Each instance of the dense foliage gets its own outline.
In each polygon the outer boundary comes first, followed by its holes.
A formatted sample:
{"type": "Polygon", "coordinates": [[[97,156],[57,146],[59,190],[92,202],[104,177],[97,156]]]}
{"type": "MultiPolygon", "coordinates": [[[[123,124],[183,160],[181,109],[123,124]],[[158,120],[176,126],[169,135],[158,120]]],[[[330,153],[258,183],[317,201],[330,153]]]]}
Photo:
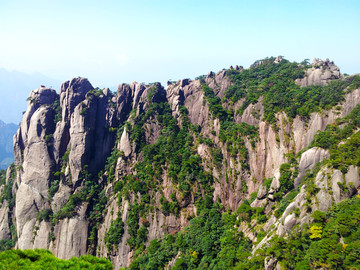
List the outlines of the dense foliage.
{"type": "Polygon", "coordinates": [[[359,76],[355,76],[345,80],[335,80],[324,86],[314,85],[307,87],[301,87],[295,83],[296,79],[304,77],[304,71],[307,65],[305,64],[292,63],[284,59],[279,63],[274,63],[274,58],[263,59],[261,64],[251,68],[242,71],[230,70],[227,73],[233,83],[233,85],[226,90],[225,98],[235,103],[243,97],[244,101],[238,112],[240,114],[244,111],[249,104],[256,103],[261,95],[263,96],[264,114],[265,120],[269,122],[274,122],[276,113],[280,111],[284,111],[292,118],[299,115],[305,118],[309,117],[312,112],[320,111],[323,109],[329,109],[344,100],[345,93],[344,88],[349,87],[348,92],[360,86],[360,81],[359,76]]]}
{"type": "Polygon", "coordinates": [[[212,205],[211,200],[207,200],[200,208],[201,211],[198,216],[190,221],[190,226],[175,235],[166,235],[163,240],[153,240],[147,250],[130,265],[129,269],[158,269],[162,268],[168,264],[170,260],[178,254],[180,255],[175,264],[173,269],[226,269],[245,259],[250,255],[251,247],[251,241],[245,237],[233,226],[237,223],[235,214],[224,212],[219,205],[212,205]]]}
{"type": "Polygon", "coordinates": [[[271,245],[266,250],[265,255],[276,257],[284,269],[316,269],[320,268],[327,269],[359,269],[360,265],[360,226],[360,198],[354,197],[338,204],[330,209],[325,213],[316,210],[313,214],[314,221],[308,227],[293,233],[288,239],[279,237],[275,237],[270,241],[271,245]]]}
{"type": "Polygon", "coordinates": [[[109,270],[113,269],[112,263],[110,261],[103,258],[97,258],[93,256],[89,255],[80,256],[79,258],[74,257],[69,260],[64,260],[56,258],[50,251],[42,249],[37,249],[33,250],[8,250],[0,253],[0,269],[68,269],[88,269],[109,270]]]}
{"type": "MultiPolygon", "coordinates": [[[[194,142],[192,133],[195,128],[190,123],[186,116],[182,118],[182,124],[181,128],[177,123],[177,119],[172,116],[170,107],[167,102],[153,102],[144,114],[135,119],[135,123],[132,128],[129,123],[127,126],[132,140],[139,143],[138,151],[142,150],[143,160],[135,165],[136,177],[125,177],[121,180],[125,181],[116,185],[121,185],[123,194],[129,194],[130,191],[139,193],[145,195],[149,189],[157,189],[162,174],[166,171],[169,177],[177,186],[182,195],[182,198],[186,198],[190,193],[191,188],[198,179],[205,189],[209,189],[212,179],[202,168],[200,156],[193,150],[194,142]],[[156,117],[157,122],[161,128],[161,134],[155,143],[146,145],[141,143],[145,137],[144,126],[147,120],[156,117]]],[[[186,108],[180,108],[185,115],[187,113],[186,108]]]]}
{"type": "Polygon", "coordinates": [[[360,126],[360,105],[357,105],[346,117],[338,119],[333,123],[327,126],[325,130],[317,133],[311,146],[316,146],[331,150],[330,151],[330,160],[331,164],[334,168],[339,169],[344,173],[347,173],[347,168],[351,165],[360,166],[360,134],[358,130],[360,126]]]}
{"type": "Polygon", "coordinates": [[[209,105],[209,109],[212,114],[214,118],[219,118],[220,121],[223,122],[227,120],[229,121],[233,120],[233,111],[224,109],[222,105],[221,104],[221,99],[215,95],[214,91],[208,86],[204,83],[202,85],[202,89],[204,92],[207,101],[209,105]]]}
{"type": "Polygon", "coordinates": [[[301,230],[295,230],[288,239],[274,236],[267,246],[257,251],[255,256],[251,256],[252,243],[237,228],[240,223],[240,217],[244,217],[244,213],[250,213],[256,210],[243,206],[235,213],[223,212],[219,206],[214,206],[202,209],[201,213],[196,218],[192,219],[189,226],[175,235],[166,235],[163,240],[153,240],[144,253],[132,262],[129,269],[159,269],[165,267],[176,255],[177,259],[172,269],[263,269],[265,258],[275,258],[284,269],[312,269],[316,268],[335,269],[358,269],[360,265],[360,198],[354,197],[338,204],[325,213],[316,210],[313,215],[313,222],[301,230]]]}
{"type": "MultiPolygon", "coordinates": [[[[142,153],[142,160],[136,163],[133,168],[137,174],[123,176],[115,183],[114,192],[119,194],[119,203],[124,198],[130,199],[131,194],[139,194],[139,196],[130,207],[127,223],[130,237],[127,241],[128,245],[133,249],[139,250],[139,252],[145,248],[144,244],[147,240],[148,228],[149,223],[146,219],[146,215],[154,209],[155,199],[154,197],[155,191],[159,191],[162,181],[162,176],[166,173],[169,179],[172,181],[175,192],[171,194],[169,202],[163,195],[160,197],[161,211],[166,215],[172,213],[178,216],[181,202],[186,203],[189,199],[192,191],[196,200],[202,198],[202,192],[206,194],[211,194],[213,180],[212,175],[204,170],[200,156],[196,152],[194,148],[194,138],[197,134],[197,128],[192,125],[187,116],[187,109],[183,106],[180,107],[181,116],[181,126],[178,125],[177,119],[173,117],[168,103],[159,96],[159,86],[154,85],[148,96],[149,100],[156,98],[156,101],[150,103],[146,111],[137,116],[133,115],[133,124],[128,122],[125,126],[130,135],[130,140],[136,143],[137,146],[136,151],[142,153]],[[146,124],[155,119],[161,130],[161,134],[154,144],[145,144],[145,128],[146,124]]],[[[117,155],[116,150],[114,150],[113,155],[117,155]]]]}
{"type": "Polygon", "coordinates": [[[123,235],[124,231],[124,223],[123,223],[121,215],[120,215],[113,221],[112,221],[109,229],[107,233],[105,239],[106,244],[107,242],[107,248],[110,252],[113,247],[115,244],[115,246],[119,244],[123,235]]]}
{"type": "MultiPolygon", "coordinates": [[[[251,141],[251,146],[255,149],[255,143],[258,137],[258,127],[244,123],[239,124],[234,122],[233,114],[234,116],[233,110],[227,110],[223,108],[220,98],[216,96],[213,89],[208,86],[202,80],[202,89],[204,93],[209,106],[209,111],[213,118],[218,118],[220,121],[220,130],[219,137],[221,141],[226,145],[226,149],[229,155],[233,158],[237,158],[240,162],[243,169],[249,169],[248,164],[248,150],[245,145],[244,137],[251,141]]],[[[222,159],[222,153],[220,152],[213,151],[212,154],[214,158],[215,162],[221,163],[222,159]]]]}

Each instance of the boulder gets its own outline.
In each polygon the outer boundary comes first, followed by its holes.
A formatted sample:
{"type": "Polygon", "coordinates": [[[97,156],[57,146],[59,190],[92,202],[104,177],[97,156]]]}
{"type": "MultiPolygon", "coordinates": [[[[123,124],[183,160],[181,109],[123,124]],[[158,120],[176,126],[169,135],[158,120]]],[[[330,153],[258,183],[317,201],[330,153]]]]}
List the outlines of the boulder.
{"type": "Polygon", "coordinates": [[[118,146],[119,150],[124,152],[125,157],[128,157],[131,153],[132,151],[129,137],[128,133],[125,128],[123,132],[118,146]]]}
{"type": "Polygon", "coordinates": [[[340,70],[334,63],[334,62],[328,60],[328,59],[324,61],[320,59],[315,58],[313,62],[312,67],[306,71],[305,77],[301,79],[297,79],[296,81],[300,86],[304,87],[312,85],[324,85],[328,84],[331,80],[336,79],[338,79],[342,77],[342,73],[341,75],[340,70]]]}
{"type": "Polygon", "coordinates": [[[260,200],[265,198],[267,194],[267,190],[265,186],[264,185],[260,185],[259,190],[257,194],[257,199],[259,199],[260,200]]]}
{"type": "Polygon", "coordinates": [[[279,169],[275,171],[273,179],[270,187],[269,194],[274,194],[275,192],[279,190],[280,186],[280,180],[279,182],[280,176],[280,171],[279,169]]]}
{"type": "Polygon", "coordinates": [[[322,161],[330,157],[329,151],[321,148],[315,147],[313,147],[302,154],[300,160],[298,169],[299,173],[295,180],[294,181],[294,186],[296,187],[300,185],[302,180],[306,174],[308,172],[314,169],[317,163],[322,161]]]}

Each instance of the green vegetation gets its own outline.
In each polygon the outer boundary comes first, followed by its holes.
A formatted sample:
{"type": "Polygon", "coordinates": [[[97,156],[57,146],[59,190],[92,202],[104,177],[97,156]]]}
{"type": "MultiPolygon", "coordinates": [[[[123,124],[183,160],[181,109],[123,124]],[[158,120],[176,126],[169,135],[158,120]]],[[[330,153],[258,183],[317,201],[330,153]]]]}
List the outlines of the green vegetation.
{"type": "Polygon", "coordinates": [[[268,245],[256,252],[255,256],[250,257],[252,244],[236,227],[238,223],[237,216],[243,217],[253,210],[244,203],[236,213],[225,212],[218,206],[203,208],[198,217],[191,220],[190,225],[175,235],[166,235],[163,240],[153,240],[145,252],[135,259],[128,269],[159,269],[167,265],[171,259],[178,255],[176,262],[173,269],[263,269],[265,257],[271,257],[276,258],[283,269],[312,269],[316,268],[335,269],[358,269],[360,265],[360,199],[355,197],[338,204],[325,213],[318,211],[313,212],[313,222],[302,230],[295,230],[287,239],[275,236],[271,239],[268,245]]]}
{"type": "Polygon", "coordinates": [[[283,163],[280,167],[280,179],[279,177],[280,188],[278,192],[274,195],[276,199],[277,198],[280,198],[287,192],[293,189],[294,188],[293,181],[293,180],[296,176],[296,174],[294,178],[294,171],[291,164],[289,163],[283,163]]]}
{"type": "Polygon", "coordinates": [[[238,216],[239,221],[244,221],[249,222],[253,220],[254,219],[256,219],[258,224],[265,223],[267,220],[267,218],[264,212],[264,207],[251,207],[249,201],[245,200],[240,206],[237,210],[236,213],[238,216]]]}
{"type": "MultiPolygon", "coordinates": [[[[77,191],[76,193],[71,194],[67,203],[58,211],[54,214],[50,209],[46,209],[39,212],[37,217],[40,221],[42,220],[51,221],[51,226],[53,230],[55,224],[61,219],[74,217],[77,213],[78,208],[85,202],[88,203],[87,213],[89,224],[88,251],[90,254],[96,250],[94,250],[97,239],[97,232],[104,216],[105,207],[107,202],[107,198],[105,195],[105,191],[102,186],[98,183],[97,179],[90,174],[87,170],[89,166],[85,165],[79,176],[79,180],[82,185],[77,191]]],[[[49,188],[49,198],[55,194],[59,186],[58,179],[52,182],[49,188]]],[[[68,159],[69,151],[66,152],[62,159],[64,164],[66,164],[68,159]]],[[[50,240],[54,240],[53,236],[50,240]]]]}
{"type": "Polygon", "coordinates": [[[5,200],[8,202],[10,210],[11,209],[15,206],[15,196],[13,196],[12,191],[14,181],[16,177],[16,172],[14,163],[9,166],[10,172],[10,179],[9,177],[7,185],[6,183],[6,170],[0,170],[0,185],[2,185],[5,187],[0,195],[0,203],[1,205],[4,201],[5,200]]]}
{"type": "Polygon", "coordinates": [[[81,101],[82,108],[80,112],[80,115],[85,116],[87,114],[89,107],[89,105],[86,105],[82,102],[81,101]]]}
{"type": "Polygon", "coordinates": [[[115,219],[117,220],[112,221],[109,229],[107,233],[105,239],[105,243],[106,241],[108,251],[110,252],[114,245],[118,245],[120,242],[124,232],[124,224],[120,215],[120,213],[118,213],[119,216],[115,219]]]}
{"type": "Polygon", "coordinates": [[[320,111],[323,109],[329,109],[344,100],[345,93],[344,88],[349,87],[348,92],[360,86],[360,80],[358,75],[345,80],[334,80],[326,86],[317,86],[301,87],[295,84],[295,79],[304,77],[305,65],[300,65],[297,63],[292,63],[285,59],[278,63],[274,63],[274,57],[261,60],[262,64],[243,71],[230,70],[226,73],[234,84],[226,90],[225,99],[235,102],[243,98],[244,102],[237,113],[240,114],[246,109],[249,104],[253,104],[257,102],[260,96],[264,97],[263,101],[264,109],[264,117],[266,121],[272,123],[276,120],[275,114],[280,111],[284,111],[293,119],[297,114],[307,119],[312,112],[320,111]]]}
{"type": "Polygon", "coordinates": [[[360,166],[360,132],[357,132],[351,136],[344,144],[340,145],[337,149],[332,149],[330,159],[333,167],[339,169],[344,173],[348,172],[347,171],[348,166],[352,165],[356,166],[360,166]]]}
{"type": "MultiPolygon", "coordinates": [[[[176,200],[176,196],[172,198],[172,201],[170,202],[162,195],[160,199],[160,203],[162,208],[162,212],[166,215],[170,215],[168,214],[173,213],[177,216],[179,215],[180,208],[178,204],[178,201],[176,200]]],[[[174,194],[173,192],[172,196],[174,194]]]]}
{"type": "Polygon", "coordinates": [[[222,211],[221,206],[211,205],[211,199],[200,206],[201,211],[198,216],[190,221],[190,226],[175,235],[166,235],[163,240],[153,240],[150,244],[146,251],[133,261],[129,268],[132,269],[160,269],[167,265],[169,261],[179,253],[181,255],[177,260],[173,269],[226,269],[247,258],[250,254],[251,248],[251,244],[250,240],[243,236],[243,234],[234,228],[236,221],[236,215],[222,211]]]}
{"type": "Polygon", "coordinates": [[[316,146],[331,150],[330,151],[330,162],[333,167],[340,170],[344,173],[346,173],[349,166],[352,165],[356,166],[360,166],[360,134],[358,131],[354,133],[360,126],[360,105],[357,105],[346,117],[336,120],[335,123],[328,125],[324,131],[318,132],[313,141],[311,146],[316,146]],[[344,143],[340,144],[341,141],[344,141],[344,143]]]}
{"type": "MultiPolygon", "coordinates": [[[[247,164],[248,158],[248,149],[246,148],[244,138],[246,137],[250,141],[253,148],[255,147],[255,143],[258,137],[258,127],[244,123],[238,124],[234,122],[233,115],[234,114],[232,110],[227,110],[223,108],[220,98],[216,96],[213,90],[203,82],[202,85],[202,90],[204,91],[205,97],[209,105],[209,110],[213,117],[219,119],[221,125],[220,132],[219,136],[221,141],[226,144],[226,148],[228,152],[232,158],[238,158],[240,161],[243,169],[249,169],[247,164]]],[[[212,154],[216,165],[219,166],[222,160],[222,156],[219,152],[213,151],[212,154]]]]}
{"type": "Polygon", "coordinates": [[[11,250],[5,251],[0,253],[0,269],[68,269],[98,269],[109,270],[113,269],[112,263],[110,261],[103,258],[97,258],[93,256],[89,255],[80,256],[79,258],[74,257],[69,260],[64,260],[56,258],[50,251],[42,249],[36,249],[34,250],[11,250]]]}
{"type": "Polygon", "coordinates": [[[248,138],[250,141],[252,146],[254,147],[255,143],[258,138],[258,127],[251,125],[249,125],[243,122],[239,124],[233,122],[227,121],[222,123],[221,122],[221,127],[219,137],[220,139],[226,146],[227,151],[232,158],[238,158],[240,161],[243,169],[249,169],[248,164],[248,150],[245,145],[245,141],[244,138],[248,138]]]}
{"type": "Polygon", "coordinates": [[[58,190],[60,181],[59,180],[55,180],[51,182],[48,192],[49,196],[49,199],[51,199],[55,194],[58,190]]]}
{"type": "Polygon", "coordinates": [[[330,149],[337,148],[338,144],[343,140],[347,138],[352,135],[355,130],[360,127],[360,105],[357,105],[346,117],[336,120],[335,123],[328,125],[324,131],[320,131],[315,137],[312,143],[312,146],[317,146],[326,149],[330,149]],[[339,127],[342,126],[342,128],[339,127]]]}
{"type": "Polygon", "coordinates": [[[89,91],[86,95],[87,99],[88,98],[92,96],[100,97],[98,96],[103,95],[103,90],[97,87],[97,88],[94,89],[89,91]]]}
{"type": "Polygon", "coordinates": [[[281,216],[286,209],[292,201],[297,195],[300,192],[297,190],[293,190],[290,192],[284,197],[280,200],[276,210],[274,214],[277,218],[281,217],[281,216]]]}
{"type": "Polygon", "coordinates": [[[53,213],[51,208],[47,209],[45,209],[40,211],[37,213],[37,217],[36,217],[39,222],[43,221],[43,220],[47,222],[49,222],[51,217],[53,213]]]}
{"type": "Polygon", "coordinates": [[[220,98],[215,95],[214,91],[210,87],[203,83],[202,85],[202,89],[209,104],[209,110],[214,118],[218,118],[222,122],[227,120],[231,120],[233,117],[233,111],[231,110],[227,110],[222,107],[220,98]]]}
{"type": "MultiPolygon", "coordinates": [[[[211,190],[212,177],[203,170],[200,157],[193,149],[194,143],[194,139],[192,135],[194,128],[190,123],[186,115],[181,116],[183,123],[181,128],[177,124],[177,120],[172,116],[170,106],[165,102],[152,102],[144,115],[138,116],[133,127],[127,124],[127,129],[130,135],[130,139],[136,143],[137,147],[137,151],[142,151],[143,157],[143,161],[139,162],[135,165],[136,177],[127,176],[122,179],[123,183],[117,185],[122,187],[122,194],[127,196],[132,192],[138,192],[142,195],[149,193],[149,190],[157,190],[163,173],[167,171],[169,177],[177,187],[182,194],[182,198],[186,198],[190,193],[191,188],[196,181],[200,182],[206,191],[211,190]],[[156,119],[161,128],[161,135],[154,144],[145,145],[145,135],[144,126],[146,122],[150,117],[156,119]]],[[[185,114],[188,112],[182,107],[180,111],[185,114]]],[[[175,211],[176,207],[172,207],[175,211]]]]}
{"type": "MultiPolygon", "coordinates": [[[[143,223],[140,227],[139,221],[139,217],[144,215],[145,211],[142,209],[141,204],[132,204],[129,209],[129,213],[127,222],[128,228],[128,233],[130,234],[130,238],[127,240],[127,244],[129,245],[131,249],[137,249],[139,253],[145,249],[145,245],[144,245],[147,240],[148,230],[147,228],[149,224],[148,222],[143,222],[143,223]]],[[[145,220],[144,216],[143,218],[145,220]]]]}
{"type": "MultiPolygon", "coordinates": [[[[220,205],[201,208],[197,217],[190,220],[190,226],[175,234],[165,236],[163,240],[154,240],[147,249],[142,248],[142,254],[138,253],[129,269],[156,269],[164,267],[176,256],[178,257],[173,269],[263,269],[265,257],[276,257],[283,269],[309,269],[323,267],[342,269],[358,269],[360,258],[360,242],[353,243],[349,240],[344,240],[346,244],[339,244],[339,239],[345,237],[354,239],[360,234],[356,230],[356,226],[360,224],[358,218],[352,218],[359,210],[359,198],[352,198],[325,213],[317,211],[313,215],[314,219],[313,223],[307,226],[303,230],[295,229],[288,239],[275,236],[266,247],[257,251],[256,256],[250,258],[251,243],[236,229],[240,222],[249,223],[255,219],[258,226],[266,222],[267,218],[262,207],[252,208],[246,200],[235,213],[224,212],[220,205]],[[339,212],[348,212],[339,219],[339,212]],[[340,228],[347,233],[341,235],[340,228]],[[326,233],[334,230],[335,236],[330,233],[326,233]],[[337,260],[335,264],[333,257],[337,260]]],[[[204,88],[212,115],[221,119],[220,140],[227,145],[227,150],[232,157],[242,156],[247,161],[247,151],[241,151],[245,137],[256,142],[257,132],[255,127],[244,124],[239,125],[232,122],[231,115],[219,106],[220,100],[212,95],[209,88],[204,88]]],[[[357,118],[360,114],[357,108],[347,117],[336,122],[337,131],[331,130],[333,138],[327,139],[338,143],[346,137],[348,141],[339,147],[332,143],[331,153],[331,160],[339,153],[347,157],[340,162],[343,166],[347,164],[359,165],[357,149],[360,144],[357,133],[348,138],[359,125],[357,118]]],[[[280,169],[280,189],[274,196],[278,201],[274,213],[276,217],[280,217],[299,192],[299,188],[294,190],[293,181],[298,173],[296,169],[297,161],[293,155],[289,155],[289,162],[282,165],[280,169]]],[[[314,170],[305,176],[304,181],[307,186],[307,198],[308,202],[319,190],[313,183],[315,175],[327,161],[316,165],[314,170]]],[[[222,153],[216,147],[211,139],[200,137],[200,142],[207,145],[211,148],[213,158],[216,164],[222,163],[223,158],[222,153]]],[[[171,203],[163,197],[160,201],[164,212],[168,213],[171,203]]],[[[260,241],[267,234],[262,230],[258,230],[257,240],[260,241]]],[[[319,133],[316,138],[323,138],[322,142],[327,143],[326,136],[319,133]]],[[[264,184],[268,190],[273,179],[269,179],[264,184]]],[[[294,212],[296,216],[300,216],[300,209],[296,208],[294,212]]],[[[323,101],[330,106],[336,104],[329,101],[323,101]]],[[[322,105],[318,108],[330,108],[322,105]]],[[[306,117],[310,114],[299,114],[306,117]]],[[[138,225],[135,230],[140,230],[138,225]]],[[[314,144],[319,143],[319,139],[314,144]]]]}
{"type": "Polygon", "coordinates": [[[55,100],[50,106],[54,111],[55,112],[54,121],[55,124],[60,121],[62,120],[62,113],[60,105],[60,101],[59,98],[55,100]]]}
{"type": "Polygon", "coordinates": [[[271,246],[267,249],[265,254],[269,256],[274,256],[280,261],[280,265],[285,269],[316,269],[320,268],[327,269],[358,269],[360,266],[360,242],[359,238],[360,232],[360,199],[354,196],[352,199],[348,199],[331,208],[325,213],[318,211],[313,212],[313,223],[301,231],[295,232],[287,239],[279,237],[274,237],[271,242],[271,246]]]}
{"type": "Polygon", "coordinates": [[[271,186],[271,184],[273,180],[273,178],[267,178],[269,179],[264,179],[263,184],[264,187],[266,187],[266,190],[269,191],[271,186]]]}
{"type": "MultiPolygon", "coordinates": [[[[119,194],[119,202],[124,197],[129,199],[131,194],[141,194],[129,208],[129,214],[127,222],[130,237],[127,242],[131,249],[136,249],[136,254],[145,249],[144,244],[147,240],[149,222],[146,220],[146,216],[149,212],[154,210],[154,192],[159,190],[159,186],[161,186],[163,173],[166,173],[173,184],[174,191],[168,200],[162,195],[160,199],[160,210],[166,215],[172,214],[179,215],[180,211],[180,200],[184,202],[188,201],[192,192],[194,193],[195,200],[201,200],[204,194],[211,194],[213,189],[212,187],[213,179],[210,173],[204,171],[201,158],[196,152],[196,148],[194,148],[194,136],[198,135],[198,128],[192,125],[187,116],[187,111],[184,106],[180,106],[180,117],[182,125],[178,125],[177,119],[172,116],[172,112],[168,104],[163,97],[159,85],[155,84],[149,94],[148,99],[152,101],[146,111],[137,116],[133,115],[133,124],[126,123],[126,130],[129,132],[131,141],[136,143],[136,151],[141,154],[142,160],[134,165],[135,175],[129,175],[121,177],[114,185],[114,192],[119,194]],[[145,126],[150,120],[158,124],[161,131],[161,135],[154,144],[146,144],[145,135],[145,126]],[[179,202],[177,199],[177,193],[179,196],[179,202]]],[[[108,168],[114,168],[116,161],[121,154],[115,149],[110,158],[108,164],[112,164],[108,168]]],[[[113,175],[111,169],[109,175],[113,175]]],[[[117,134],[120,138],[121,133],[117,134]]]]}

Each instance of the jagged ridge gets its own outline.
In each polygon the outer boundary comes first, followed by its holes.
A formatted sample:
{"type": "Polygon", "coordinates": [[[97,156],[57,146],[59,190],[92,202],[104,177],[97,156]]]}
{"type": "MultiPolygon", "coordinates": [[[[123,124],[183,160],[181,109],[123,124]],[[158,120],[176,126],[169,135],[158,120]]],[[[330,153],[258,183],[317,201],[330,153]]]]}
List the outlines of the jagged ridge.
{"type": "MultiPolygon", "coordinates": [[[[111,258],[116,268],[129,265],[151,241],[182,230],[196,216],[208,215],[202,210],[211,209],[214,202],[220,203],[216,211],[220,213],[227,209],[240,214],[249,211],[242,203],[249,198],[257,220],[253,219],[250,231],[247,226],[248,218],[235,226],[250,240],[237,236],[253,246],[253,253],[269,241],[272,232],[284,237],[297,224],[306,224],[311,218],[304,206],[324,211],[331,205],[330,201],[338,202],[354,195],[359,184],[357,164],[352,164],[346,172],[329,169],[325,172],[318,163],[330,157],[329,151],[321,148],[312,148],[302,153],[312,142],[316,133],[335,121],[348,115],[360,101],[359,77],[343,77],[333,62],[316,60],[313,65],[292,63],[280,58],[269,58],[258,62],[247,70],[239,67],[210,74],[193,81],[188,79],[168,84],[165,90],[160,84],[144,85],[135,83],[120,85],[115,95],[108,90],[95,89],[86,79],[76,78],[62,84],[59,96],[54,90],[43,87],[31,93],[28,106],[14,140],[15,166],[7,171],[5,190],[13,180],[11,198],[15,198],[15,207],[9,205],[9,195],[3,202],[0,214],[2,239],[12,239],[10,228],[16,226],[18,248],[48,248],[61,259],[88,253],[111,258]],[[332,175],[332,194],[322,191],[307,198],[307,186],[322,187],[324,175],[332,175]],[[346,180],[344,185],[352,188],[350,193],[341,193],[337,184],[343,173],[346,180]],[[314,170],[315,183],[308,183],[297,189],[307,179],[312,179],[306,173],[307,169],[314,170]],[[264,240],[256,239],[261,229],[268,233],[264,240]],[[333,99],[322,98],[327,93],[336,93],[333,99]],[[316,207],[316,198],[322,203],[316,207]],[[310,93],[318,93],[314,98],[310,93]],[[315,84],[324,86],[309,86],[315,84]],[[298,208],[300,213],[294,212],[298,208]]],[[[186,255],[179,250],[162,263],[174,265],[180,256],[186,261],[186,255]]],[[[200,254],[199,261],[200,265],[204,254],[200,254]]]]}

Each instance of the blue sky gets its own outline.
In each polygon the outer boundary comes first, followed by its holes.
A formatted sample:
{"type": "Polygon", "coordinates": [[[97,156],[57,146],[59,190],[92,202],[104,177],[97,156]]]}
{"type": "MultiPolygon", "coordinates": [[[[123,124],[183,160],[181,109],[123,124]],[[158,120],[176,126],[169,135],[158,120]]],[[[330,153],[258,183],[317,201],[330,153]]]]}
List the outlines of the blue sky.
{"type": "Polygon", "coordinates": [[[39,72],[62,81],[78,76],[87,77],[95,87],[115,86],[120,83],[133,81],[144,82],[175,80],[187,77],[191,78],[237,64],[247,67],[256,60],[269,56],[282,55],[292,61],[301,61],[308,57],[311,61],[315,57],[332,59],[345,73],[360,73],[360,1],[345,0],[341,1],[305,1],[278,1],[272,0],[260,1],[180,0],[176,1],[152,0],[113,1],[57,0],[34,0],[30,1],[10,0],[0,0],[0,68],[30,73],[39,72]]]}

